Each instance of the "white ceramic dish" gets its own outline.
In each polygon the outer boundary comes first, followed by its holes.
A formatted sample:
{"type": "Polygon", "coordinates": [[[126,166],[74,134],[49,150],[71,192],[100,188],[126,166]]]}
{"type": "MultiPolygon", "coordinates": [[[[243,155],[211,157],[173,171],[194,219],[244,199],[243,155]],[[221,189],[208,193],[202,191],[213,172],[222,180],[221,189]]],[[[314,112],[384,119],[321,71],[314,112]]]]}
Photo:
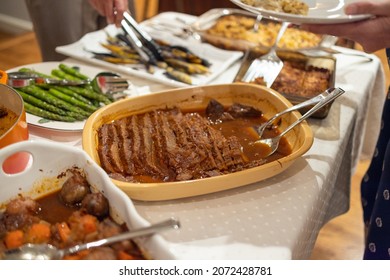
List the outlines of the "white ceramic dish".
{"type": "MultiPolygon", "coordinates": [[[[125,222],[130,229],[151,225],[138,214],[131,200],[121,191],[115,186],[107,175],[83,150],[58,143],[42,141],[34,141],[30,140],[17,143],[6,147],[0,150],[0,167],[6,158],[17,152],[26,151],[32,155],[31,165],[22,172],[17,174],[7,174],[0,168],[0,182],[1,187],[0,198],[0,205],[5,203],[20,194],[28,195],[34,198],[41,196],[53,190],[54,185],[52,184],[46,188],[42,188],[42,181],[55,177],[67,169],[76,166],[84,170],[88,180],[91,185],[104,193],[111,205],[111,216],[125,222]]],[[[137,242],[147,255],[154,259],[174,259],[173,255],[169,251],[164,239],[160,235],[156,234],[151,237],[137,238],[137,242]]]]}
{"type": "Polygon", "coordinates": [[[278,12],[264,9],[259,7],[254,7],[243,3],[239,0],[231,0],[231,2],[244,9],[253,13],[262,15],[263,17],[275,20],[282,21],[286,21],[291,23],[300,24],[304,23],[317,24],[335,24],[339,23],[352,22],[368,18],[372,15],[367,14],[363,15],[347,15],[344,13],[344,9],[347,4],[359,1],[360,0],[307,0],[303,1],[309,6],[309,10],[307,15],[297,15],[285,13],[278,12]]]}
{"type": "MultiPolygon", "coordinates": [[[[86,34],[78,41],[73,44],[57,47],[56,51],[67,56],[107,68],[111,69],[118,72],[124,73],[151,80],[175,87],[186,87],[189,85],[167,78],[164,74],[165,70],[157,68],[154,74],[148,73],[142,65],[120,65],[107,62],[94,58],[94,55],[89,51],[100,52],[108,52],[100,44],[106,41],[107,33],[114,36],[120,31],[114,26],[109,24],[105,29],[86,34]]],[[[207,60],[211,63],[210,74],[206,75],[202,75],[192,76],[193,85],[203,85],[208,83],[225,71],[228,67],[242,56],[242,52],[222,50],[208,44],[205,44],[195,40],[187,41],[166,32],[162,33],[144,26],[142,27],[156,39],[160,39],[172,45],[178,45],[186,47],[199,56],[207,60]]]]}
{"type": "MultiPolygon", "coordinates": [[[[42,122],[43,118],[27,113],[27,121],[29,125],[35,126],[47,129],[61,131],[71,131],[73,132],[78,131],[82,131],[85,121],[68,122],[54,121],[43,121],[42,122]]],[[[50,75],[53,69],[58,69],[58,66],[61,62],[52,61],[54,62],[46,62],[24,65],[7,70],[7,72],[12,72],[17,71],[22,68],[30,68],[34,70],[45,74],[50,75]]],[[[92,78],[99,72],[104,70],[91,66],[71,64],[73,65],[68,66],[75,66],[80,68],[80,72],[92,78]]]]}

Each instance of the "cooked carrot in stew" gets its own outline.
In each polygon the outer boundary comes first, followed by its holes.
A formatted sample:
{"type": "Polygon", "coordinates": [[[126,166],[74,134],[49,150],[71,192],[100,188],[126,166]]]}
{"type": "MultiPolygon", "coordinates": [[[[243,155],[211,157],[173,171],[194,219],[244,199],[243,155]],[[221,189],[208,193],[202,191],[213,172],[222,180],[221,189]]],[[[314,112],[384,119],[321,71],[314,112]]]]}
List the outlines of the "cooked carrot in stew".
{"type": "MultiPolygon", "coordinates": [[[[60,190],[35,200],[21,196],[12,200],[7,204],[4,212],[0,214],[0,251],[18,247],[27,243],[49,243],[61,249],[79,244],[113,236],[128,230],[126,224],[119,224],[112,219],[109,214],[109,202],[101,192],[92,192],[91,187],[80,169],[75,168],[67,171],[70,175],[60,190]]],[[[89,249],[63,258],[66,259],[146,259],[139,247],[132,241],[124,241],[107,246],[89,249]]]]}

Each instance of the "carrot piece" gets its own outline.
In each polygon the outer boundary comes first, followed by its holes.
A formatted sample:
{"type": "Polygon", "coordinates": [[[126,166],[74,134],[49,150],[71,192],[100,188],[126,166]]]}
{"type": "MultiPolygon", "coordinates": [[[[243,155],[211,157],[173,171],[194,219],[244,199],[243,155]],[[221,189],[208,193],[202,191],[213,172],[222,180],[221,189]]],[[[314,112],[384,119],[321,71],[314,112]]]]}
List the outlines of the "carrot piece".
{"type": "Polygon", "coordinates": [[[90,252],[90,250],[84,250],[79,252],[78,252],[74,254],[65,256],[64,257],[63,259],[66,260],[80,260],[86,257],[90,252]]]}
{"type": "Polygon", "coordinates": [[[62,241],[65,242],[69,239],[71,232],[71,231],[67,223],[65,222],[60,223],[56,224],[57,230],[62,241]]]}
{"type": "Polygon", "coordinates": [[[4,240],[5,244],[5,246],[9,249],[11,249],[19,247],[23,245],[24,234],[22,230],[16,230],[8,232],[7,233],[4,240]]]}
{"type": "Polygon", "coordinates": [[[38,223],[34,224],[27,230],[26,235],[26,241],[29,243],[46,243],[50,240],[51,234],[50,227],[48,224],[42,223],[38,223]]]}
{"type": "Polygon", "coordinates": [[[133,255],[129,254],[126,252],[122,250],[121,249],[118,253],[118,259],[121,260],[134,260],[136,259],[133,255]]]}
{"type": "Polygon", "coordinates": [[[87,234],[92,233],[97,231],[98,221],[96,217],[92,215],[87,214],[80,217],[81,224],[85,234],[87,234]]]}

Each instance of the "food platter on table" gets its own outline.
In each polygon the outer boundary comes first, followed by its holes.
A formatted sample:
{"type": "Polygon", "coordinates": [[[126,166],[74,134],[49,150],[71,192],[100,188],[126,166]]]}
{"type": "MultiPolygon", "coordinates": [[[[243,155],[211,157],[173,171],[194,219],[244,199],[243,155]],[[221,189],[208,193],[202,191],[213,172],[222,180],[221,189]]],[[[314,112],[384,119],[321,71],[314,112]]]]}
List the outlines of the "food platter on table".
{"type": "MultiPolygon", "coordinates": [[[[110,69],[116,72],[129,74],[177,88],[190,86],[189,84],[170,78],[166,74],[167,70],[157,67],[153,67],[153,71],[148,71],[144,65],[140,64],[126,64],[112,63],[97,58],[96,54],[107,53],[107,49],[102,46],[103,43],[107,43],[108,36],[115,37],[122,31],[113,25],[110,25],[101,30],[89,33],[84,36],[77,42],[68,45],[56,47],[56,51],[67,56],[86,62],[90,63],[110,69]]],[[[200,58],[208,62],[210,65],[206,74],[191,75],[192,82],[191,86],[203,85],[207,84],[217,77],[232,65],[236,61],[243,56],[243,52],[237,51],[231,51],[223,50],[197,40],[186,40],[179,38],[172,34],[165,32],[160,32],[146,26],[141,25],[145,31],[149,33],[155,41],[160,41],[170,46],[177,46],[187,49],[200,58]]]]}
{"type": "Polygon", "coordinates": [[[358,15],[347,15],[344,11],[345,6],[351,3],[357,2],[359,0],[307,0],[301,1],[307,4],[309,8],[307,15],[299,15],[269,10],[259,7],[255,7],[244,3],[240,0],[230,0],[236,5],[246,10],[270,19],[298,24],[332,24],[352,22],[362,20],[372,16],[368,14],[358,15]]]}
{"type": "MultiPolygon", "coordinates": [[[[71,122],[65,122],[61,121],[47,120],[41,117],[28,113],[26,114],[27,122],[29,125],[46,129],[64,132],[73,132],[82,131],[86,120],[71,122]]],[[[7,70],[8,73],[12,72],[16,72],[22,68],[28,68],[41,73],[48,75],[50,75],[52,70],[58,68],[58,65],[62,62],[52,61],[50,62],[46,62],[24,65],[20,66],[7,70]]],[[[102,71],[102,70],[96,67],[84,65],[77,65],[72,63],[71,67],[78,67],[80,70],[80,72],[92,78],[98,73],[102,71]]]]}

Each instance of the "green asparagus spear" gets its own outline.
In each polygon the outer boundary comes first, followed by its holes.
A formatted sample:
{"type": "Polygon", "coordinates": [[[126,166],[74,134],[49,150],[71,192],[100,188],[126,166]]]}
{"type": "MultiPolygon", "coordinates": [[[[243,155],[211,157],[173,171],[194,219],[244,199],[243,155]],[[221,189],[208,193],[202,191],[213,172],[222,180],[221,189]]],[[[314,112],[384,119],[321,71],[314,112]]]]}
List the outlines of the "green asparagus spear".
{"type": "MultiPolygon", "coordinates": [[[[75,98],[87,104],[93,105],[94,107],[92,100],[88,99],[90,98],[85,98],[85,97],[72,90],[71,90],[66,86],[51,86],[47,89],[53,88],[59,91],[60,91],[65,94],[75,98]]],[[[96,105],[95,107],[97,108],[96,105]]]]}
{"type": "Polygon", "coordinates": [[[90,113],[85,111],[80,108],[75,106],[55,97],[48,92],[36,86],[32,85],[23,88],[23,91],[34,96],[35,97],[45,101],[53,105],[66,110],[81,114],[81,115],[88,116],[90,115],[90,113]]]}
{"type": "Polygon", "coordinates": [[[78,69],[71,67],[68,66],[62,63],[60,64],[59,65],[59,69],[66,73],[75,77],[81,80],[88,80],[91,79],[87,76],[81,73],[78,69]]]}
{"type": "Polygon", "coordinates": [[[24,68],[26,67],[22,68],[18,70],[19,72],[28,73],[32,73],[44,78],[54,78],[53,76],[38,72],[32,69],[28,68],[24,68]]]}
{"type": "Polygon", "coordinates": [[[55,77],[61,79],[69,80],[74,81],[79,81],[80,79],[72,75],[68,74],[65,72],[59,69],[52,69],[51,74],[55,77]]]}
{"type": "Polygon", "coordinates": [[[56,114],[38,107],[36,107],[26,102],[24,102],[24,106],[27,112],[34,115],[47,119],[59,121],[70,122],[75,122],[76,120],[75,118],[68,116],[64,116],[56,114]]]}
{"type": "Polygon", "coordinates": [[[69,111],[64,110],[57,107],[44,101],[26,93],[21,90],[17,90],[18,92],[22,97],[24,102],[52,113],[63,116],[68,116],[74,118],[78,120],[82,120],[87,118],[79,114],[69,111]]]}
{"type": "Polygon", "coordinates": [[[52,95],[58,98],[76,106],[79,107],[84,110],[92,113],[93,112],[97,110],[98,108],[89,104],[82,102],[79,100],[73,97],[67,95],[56,89],[52,88],[48,90],[52,95]]]}
{"type": "Polygon", "coordinates": [[[106,96],[95,91],[88,87],[81,87],[71,86],[68,88],[87,98],[96,100],[105,104],[109,104],[113,102],[106,96]]]}

